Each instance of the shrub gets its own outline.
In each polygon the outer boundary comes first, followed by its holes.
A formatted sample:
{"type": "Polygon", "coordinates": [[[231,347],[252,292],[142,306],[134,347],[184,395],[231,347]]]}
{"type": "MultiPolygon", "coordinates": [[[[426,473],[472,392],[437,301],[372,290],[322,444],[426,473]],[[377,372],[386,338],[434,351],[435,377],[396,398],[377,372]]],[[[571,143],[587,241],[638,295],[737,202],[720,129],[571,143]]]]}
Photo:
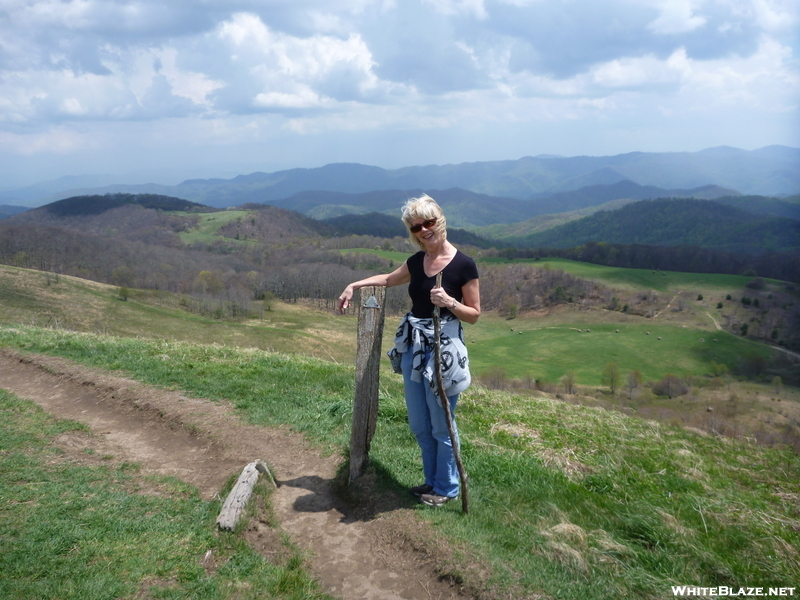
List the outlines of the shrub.
{"type": "Polygon", "coordinates": [[[568,371],[561,379],[561,383],[564,389],[567,394],[574,394],[576,385],[576,376],[574,371],[568,371]]]}
{"type": "Polygon", "coordinates": [[[656,395],[665,396],[671,399],[675,397],[687,394],[689,389],[685,382],[683,381],[674,374],[668,373],[659,381],[654,384],[652,390],[656,395]]]}
{"type": "Polygon", "coordinates": [[[480,380],[487,388],[501,390],[506,388],[508,383],[507,375],[505,369],[501,367],[494,366],[489,369],[480,376],[480,380]]]}
{"type": "Polygon", "coordinates": [[[715,377],[721,377],[728,374],[729,370],[728,366],[723,363],[711,363],[711,374],[715,377]]]}

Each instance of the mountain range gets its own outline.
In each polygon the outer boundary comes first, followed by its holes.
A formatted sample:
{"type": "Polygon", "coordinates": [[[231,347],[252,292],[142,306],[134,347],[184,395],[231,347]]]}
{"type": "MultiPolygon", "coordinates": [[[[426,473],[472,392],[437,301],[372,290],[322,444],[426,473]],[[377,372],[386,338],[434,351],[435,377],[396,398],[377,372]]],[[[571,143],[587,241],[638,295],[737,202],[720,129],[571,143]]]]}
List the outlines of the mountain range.
{"type": "MultiPolygon", "coordinates": [[[[567,192],[560,192],[526,200],[486,195],[458,188],[428,190],[429,195],[433,196],[447,214],[449,224],[458,227],[477,227],[496,224],[513,224],[537,216],[570,212],[602,205],[618,200],[631,201],[662,197],[691,197],[705,199],[739,195],[737,191],[710,185],[694,189],[664,189],[653,186],[641,186],[633,182],[627,180],[609,184],[594,185],[567,192]]],[[[403,190],[380,190],[354,194],[334,192],[304,191],[268,204],[297,211],[317,219],[323,219],[346,214],[364,214],[370,212],[380,212],[397,217],[404,202],[423,193],[422,189],[403,190]]]]}
{"type": "MultiPolygon", "coordinates": [[[[173,186],[150,184],[116,184],[99,187],[74,187],[81,178],[65,179],[0,193],[0,203],[25,206],[37,206],[72,196],[109,193],[152,193],[181,198],[220,208],[250,203],[275,203],[305,192],[357,195],[379,191],[404,194],[411,190],[446,190],[457,188],[482,196],[530,201],[598,185],[608,185],[629,181],[643,187],[651,186],[667,190],[691,190],[710,185],[742,193],[777,196],[800,193],[800,149],[781,146],[769,146],[750,151],[727,147],[712,148],[697,152],[651,153],[637,152],[605,157],[525,157],[515,160],[493,161],[444,165],[412,166],[391,170],[361,164],[337,163],[315,168],[292,169],[270,173],[257,172],[228,179],[192,179],[173,186]]],[[[326,203],[333,206],[344,204],[337,201],[326,203]]]]}

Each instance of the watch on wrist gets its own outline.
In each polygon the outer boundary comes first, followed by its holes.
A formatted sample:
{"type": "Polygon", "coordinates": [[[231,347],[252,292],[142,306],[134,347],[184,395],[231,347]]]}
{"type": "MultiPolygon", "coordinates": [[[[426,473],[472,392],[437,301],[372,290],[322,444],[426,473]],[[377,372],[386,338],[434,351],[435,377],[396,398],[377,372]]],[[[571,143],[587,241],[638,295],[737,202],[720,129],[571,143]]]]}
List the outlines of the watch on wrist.
{"type": "Polygon", "coordinates": [[[454,298],[450,311],[455,310],[457,303],[457,302],[454,298]]]}

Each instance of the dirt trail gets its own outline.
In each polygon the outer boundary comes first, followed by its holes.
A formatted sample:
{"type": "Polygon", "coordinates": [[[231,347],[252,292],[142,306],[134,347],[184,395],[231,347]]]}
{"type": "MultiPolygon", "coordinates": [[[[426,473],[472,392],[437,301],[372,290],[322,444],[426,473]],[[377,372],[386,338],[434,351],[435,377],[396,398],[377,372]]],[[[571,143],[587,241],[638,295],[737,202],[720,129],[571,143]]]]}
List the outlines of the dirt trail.
{"type": "MultiPolygon", "coordinates": [[[[55,443],[76,456],[114,456],[113,460],[140,463],[142,472],[173,476],[196,486],[205,499],[213,498],[232,474],[238,474],[247,462],[263,458],[272,468],[279,487],[273,494],[274,512],[283,530],[289,533],[294,543],[310,552],[310,567],[328,592],[345,600],[418,600],[467,598],[457,588],[435,576],[435,565],[421,540],[428,539],[426,527],[415,518],[404,500],[383,498],[370,508],[379,515],[367,520],[339,501],[331,489],[338,458],[323,458],[295,433],[247,425],[237,418],[229,405],[172,393],[52,357],[19,354],[0,348],[0,388],[35,402],[51,414],[88,424],[94,435],[73,432],[60,436],[55,443]],[[88,448],[95,450],[90,454],[81,451],[88,448]]],[[[263,524],[253,523],[245,535],[257,549],[268,553],[269,533],[263,524]]]]}

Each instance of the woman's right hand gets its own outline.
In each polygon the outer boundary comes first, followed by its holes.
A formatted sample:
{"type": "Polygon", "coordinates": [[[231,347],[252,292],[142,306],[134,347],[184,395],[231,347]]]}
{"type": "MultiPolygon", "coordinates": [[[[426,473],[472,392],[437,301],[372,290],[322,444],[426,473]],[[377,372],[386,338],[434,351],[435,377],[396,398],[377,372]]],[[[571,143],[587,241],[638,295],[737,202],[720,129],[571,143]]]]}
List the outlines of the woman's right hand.
{"type": "Polygon", "coordinates": [[[344,314],[349,306],[353,296],[354,291],[352,285],[348,285],[343,292],[339,297],[338,302],[338,309],[340,314],[344,314]]]}

